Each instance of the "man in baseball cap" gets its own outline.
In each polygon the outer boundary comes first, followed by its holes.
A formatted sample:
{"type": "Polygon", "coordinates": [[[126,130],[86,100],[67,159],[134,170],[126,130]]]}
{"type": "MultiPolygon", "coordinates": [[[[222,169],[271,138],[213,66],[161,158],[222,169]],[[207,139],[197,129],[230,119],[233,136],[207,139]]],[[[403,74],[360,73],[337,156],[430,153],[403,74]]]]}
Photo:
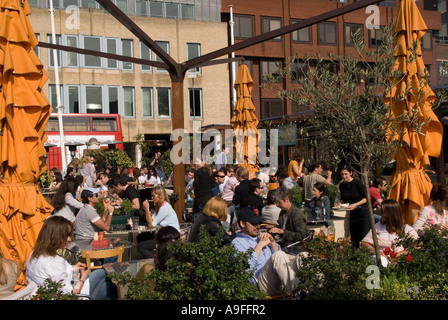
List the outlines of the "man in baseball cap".
{"type": "MultiPolygon", "coordinates": [[[[89,198],[99,198],[99,195],[98,195],[101,189],[100,187],[96,188],[95,188],[88,187],[84,189],[81,194],[81,198],[83,203],[89,203],[89,198]],[[96,197],[93,195],[97,195],[96,197]]],[[[95,201],[93,202],[97,202],[95,204],[99,202],[95,201]]]]}
{"type": "Polygon", "coordinates": [[[238,222],[241,228],[241,232],[238,232],[232,242],[237,251],[246,252],[251,249],[253,250],[252,256],[249,260],[250,268],[255,270],[254,281],[262,291],[269,295],[278,295],[287,292],[294,294],[294,288],[298,282],[294,271],[297,267],[297,261],[291,262],[288,256],[275,241],[271,234],[266,232],[260,233],[260,228],[264,219],[258,213],[256,207],[245,207],[240,210],[238,214],[238,222]]]}

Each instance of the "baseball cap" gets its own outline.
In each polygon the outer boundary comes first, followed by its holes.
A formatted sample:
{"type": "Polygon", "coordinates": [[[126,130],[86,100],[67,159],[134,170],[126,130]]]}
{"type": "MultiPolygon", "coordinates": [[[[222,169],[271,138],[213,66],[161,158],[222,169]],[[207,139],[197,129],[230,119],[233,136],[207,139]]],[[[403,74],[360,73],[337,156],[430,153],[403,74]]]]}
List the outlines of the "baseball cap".
{"type": "Polygon", "coordinates": [[[98,192],[102,189],[100,187],[96,188],[94,188],[88,187],[83,190],[81,194],[81,198],[86,201],[87,201],[89,197],[91,197],[95,194],[100,193],[98,192]]]}
{"type": "Polygon", "coordinates": [[[257,208],[249,206],[249,207],[242,208],[239,212],[238,217],[239,220],[241,220],[249,222],[254,225],[262,223],[264,220],[259,214],[257,208]]]}

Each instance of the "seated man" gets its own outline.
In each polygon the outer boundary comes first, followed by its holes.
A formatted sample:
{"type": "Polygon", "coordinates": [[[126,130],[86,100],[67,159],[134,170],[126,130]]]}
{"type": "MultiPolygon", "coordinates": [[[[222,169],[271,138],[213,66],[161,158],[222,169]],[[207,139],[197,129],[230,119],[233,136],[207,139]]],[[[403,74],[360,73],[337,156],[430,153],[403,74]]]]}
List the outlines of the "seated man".
{"type": "Polygon", "coordinates": [[[264,206],[263,200],[261,196],[263,189],[262,183],[260,179],[256,178],[252,178],[254,179],[249,180],[249,189],[248,187],[249,192],[247,196],[241,199],[240,208],[243,208],[249,206],[255,207],[257,208],[260,215],[264,206]]]}
{"type": "Polygon", "coordinates": [[[104,231],[108,231],[112,222],[112,216],[115,208],[110,204],[110,200],[107,198],[103,199],[104,211],[101,218],[95,209],[95,205],[99,203],[99,193],[102,188],[87,188],[82,191],[81,196],[84,207],[79,212],[76,217],[75,224],[76,243],[79,245],[84,241],[87,243],[93,239],[95,232],[104,231]]]}
{"type": "Polygon", "coordinates": [[[376,224],[380,219],[380,215],[378,214],[378,210],[383,200],[382,193],[386,191],[387,187],[387,183],[386,179],[382,178],[376,178],[373,182],[371,187],[369,189],[371,200],[371,204],[373,208],[374,212],[375,222],[376,224]]]}
{"type": "Polygon", "coordinates": [[[250,249],[253,249],[252,255],[249,260],[250,268],[255,271],[254,276],[259,289],[263,291],[268,295],[277,295],[282,294],[286,291],[293,295],[295,286],[299,282],[295,275],[300,263],[300,254],[290,262],[289,256],[281,250],[280,246],[275,242],[273,237],[267,233],[259,233],[260,227],[263,220],[262,216],[256,214],[255,208],[251,207],[247,207],[240,210],[238,216],[238,222],[241,228],[241,232],[238,232],[232,242],[237,251],[246,252],[250,249]]]}
{"type": "Polygon", "coordinates": [[[282,186],[277,189],[275,200],[278,207],[282,210],[279,215],[277,226],[269,230],[269,233],[281,235],[283,240],[283,246],[300,241],[307,237],[311,232],[307,226],[307,218],[304,212],[302,211],[292,203],[292,192],[286,187],[282,186]]]}

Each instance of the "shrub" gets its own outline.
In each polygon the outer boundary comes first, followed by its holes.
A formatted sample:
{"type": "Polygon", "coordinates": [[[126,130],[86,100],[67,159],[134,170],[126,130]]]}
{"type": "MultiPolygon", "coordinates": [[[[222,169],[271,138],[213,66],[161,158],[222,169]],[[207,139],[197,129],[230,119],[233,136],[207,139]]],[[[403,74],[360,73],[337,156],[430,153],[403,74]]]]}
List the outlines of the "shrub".
{"type": "Polygon", "coordinates": [[[184,242],[180,240],[174,244],[170,244],[169,249],[176,258],[167,261],[167,271],[154,270],[142,279],[136,279],[127,274],[119,276],[111,275],[122,285],[128,285],[126,299],[135,300],[151,299],[158,300],[233,300],[260,299],[266,296],[249,282],[254,272],[248,272],[249,266],[248,262],[250,253],[240,253],[231,245],[223,245],[222,242],[224,229],[213,237],[208,234],[202,226],[200,233],[200,241],[196,243],[184,242]],[[155,283],[155,290],[151,289],[151,283],[155,283]]]}

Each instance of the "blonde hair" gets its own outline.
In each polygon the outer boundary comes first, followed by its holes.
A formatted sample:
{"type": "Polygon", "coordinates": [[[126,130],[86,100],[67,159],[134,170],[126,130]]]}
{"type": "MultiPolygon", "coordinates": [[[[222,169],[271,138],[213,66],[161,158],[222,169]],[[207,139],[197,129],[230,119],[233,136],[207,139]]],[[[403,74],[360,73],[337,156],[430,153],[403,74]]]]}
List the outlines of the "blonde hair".
{"type": "Polygon", "coordinates": [[[243,167],[238,167],[235,173],[237,177],[239,177],[243,179],[244,180],[249,178],[249,170],[248,172],[247,168],[243,167]]]}
{"type": "Polygon", "coordinates": [[[227,205],[225,201],[219,197],[215,196],[215,197],[211,198],[206,204],[203,210],[204,214],[208,216],[214,217],[222,221],[226,221],[227,217],[227,205]]]}
{"type": "Polygon", "coordinates": [[[153,188],[151,192],[152,193],[156,194],[161,200],[160,202],[155,205],[156,213],[157,214],[160,208],[160,207],[164,202],[165,201],[169,203],[170,201],[169,197],[164,188],[160,186],[157,186],[153,188]]]}

